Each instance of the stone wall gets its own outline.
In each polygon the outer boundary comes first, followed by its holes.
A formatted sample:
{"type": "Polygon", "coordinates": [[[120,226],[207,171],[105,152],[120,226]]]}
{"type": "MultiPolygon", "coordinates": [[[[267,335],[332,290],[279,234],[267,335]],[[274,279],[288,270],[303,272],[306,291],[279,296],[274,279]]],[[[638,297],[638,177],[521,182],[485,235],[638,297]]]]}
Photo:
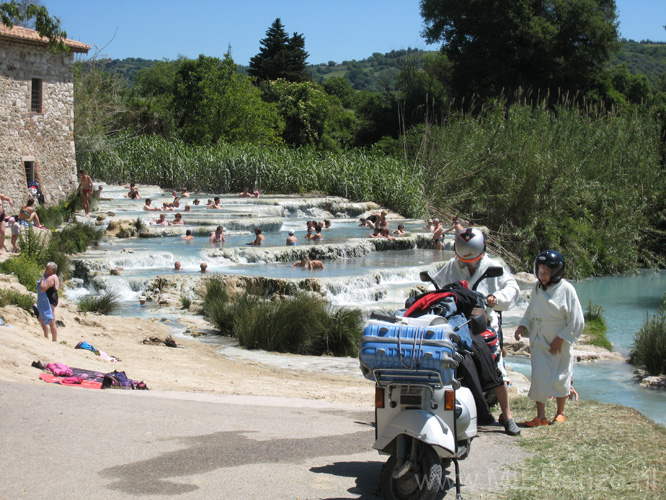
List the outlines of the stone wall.
{"type": "Polygon", "coordinates": [[[48,204],[55,204],[66,198],[78,185],[73,132],[74,125],[73,118],[74,112],[73,71],[74,57],[73,52],[53,54],[43,47],[20,42],[0,40],[0,192],[14,200],[14,208],[4,202],[4,207],[8,214],[16,214],[29,196],[24,165],[25,160],[34,162],[36,175],[48,204]],[[31,111],[32,83],[33,78],[42,79],[42,113],[31,111]]]}

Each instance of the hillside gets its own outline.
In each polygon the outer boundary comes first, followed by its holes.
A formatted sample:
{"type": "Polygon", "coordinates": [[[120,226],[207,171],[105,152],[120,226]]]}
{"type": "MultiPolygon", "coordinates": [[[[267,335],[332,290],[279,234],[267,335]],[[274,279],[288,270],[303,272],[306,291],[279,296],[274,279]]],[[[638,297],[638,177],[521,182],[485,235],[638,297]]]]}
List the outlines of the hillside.
{"type": "MultiPolygon", "coordinates": [[[[319,83],[333,77],[344,77],[348,79],[355,90],[377,92],[396,90],[397,78],[401,62],[410,57],[421,57],[429,52],[416,49],[404,49],[382,54],[377,52],[365,59],[348,61],[309,65],[306,71],[313,80],[319,83]]],[[[632,40],[622,40],[619,52],[612,57],[612,65],[626,64],[631,74],[642,73],[646,74],[652,86],[658,88],[662,84],[666,74],[666,42],[636,42],[632,40]]],[[[121,59],[98,61],[105,65],[105,70],[119,75],[131,85],[137,72],[142,69],[151,67],[157,61],[138,58],[121,59]]],[[[238,71],[247,75],[247,66],[239,66],[238,71]]]]}

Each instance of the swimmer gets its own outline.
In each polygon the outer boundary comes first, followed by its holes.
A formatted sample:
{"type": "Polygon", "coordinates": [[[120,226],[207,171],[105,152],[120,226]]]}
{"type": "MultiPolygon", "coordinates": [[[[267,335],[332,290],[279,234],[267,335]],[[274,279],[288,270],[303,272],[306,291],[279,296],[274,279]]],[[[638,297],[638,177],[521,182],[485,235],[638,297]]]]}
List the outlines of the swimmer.
{"type": "Polygon", "coordinates": [[[180,261],[176,261],[174,265],[174,269],[175,271],[179,271],[182,270],[181,262],[180,261]]]}
{"type": "Polygon", "coordinates": [[[180,238],[187,241],[193,240],[194,238],[193,234],[192,236],[192,231],[189,229],[187,230],[185,235],[180,238]]]}
{"type": "Polygon", "coordinates": [[[290,229],[288,238],[286,240],[286,245],[289,246],[296,245],[297,243],[297,239],[294,234],[296,233],[292,230],[291,231],[290,229]]]}
{"type": "Polygon", "coordinates": [[[212,233],[211,234],[209,241],[209,243],[213,244],[214,243],[219,243],[223,244],[226,243],[226,239],[223,233],[224,227],[222,226],[217,226],[216,231],[212,233]]]}
{"type": "Polygon", "coordinates": [[[250,244],[250,245],[257,246],[261,246],[264,240],[265,240],[265,236],[262,234],[262,230],[258,227],[254,229],[256,235],[255,240],[253,240],[250,244]]]}

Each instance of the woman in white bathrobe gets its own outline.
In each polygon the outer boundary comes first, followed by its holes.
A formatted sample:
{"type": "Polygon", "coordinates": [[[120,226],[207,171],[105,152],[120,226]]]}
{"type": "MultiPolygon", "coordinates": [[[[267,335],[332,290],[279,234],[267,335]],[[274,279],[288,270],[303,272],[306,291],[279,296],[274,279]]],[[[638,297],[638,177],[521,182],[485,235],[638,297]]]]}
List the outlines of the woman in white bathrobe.
{"type": "Polygon", "coordinates": [[[516,340],[528,333],[530,340],[532,376],[530,390],[528,396],[536,402],[537,416],[532,420],[524,423],[526,427],[549,425],[545,412],[548,397],[553,396],[557,399],[557,412],[552,422],[565,422],[564,409],[571,388],[573,365],[572,347],[584,329],[584,315],[574,287],[562,277],[564,270],[564,260],[559,252],[548,250],[540,254],[535,261],[535,270],[538,280],[533,289],[529,305],[515,333],[516,340]]]}

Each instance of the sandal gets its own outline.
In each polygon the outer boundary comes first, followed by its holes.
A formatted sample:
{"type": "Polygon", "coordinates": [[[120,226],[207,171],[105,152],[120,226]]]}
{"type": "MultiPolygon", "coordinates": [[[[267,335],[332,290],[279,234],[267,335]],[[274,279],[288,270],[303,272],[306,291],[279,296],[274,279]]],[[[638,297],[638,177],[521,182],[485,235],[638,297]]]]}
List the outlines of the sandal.
{"type": "Polygon", "coordinates": [[[530,421],[528,421],[524,422],[524,427],[529,427],[548,426],[549,424],[548,420],[545,418],[542,418],[536,417],[530,421]]]}
{"type": "Polygon", "coordinates": [[[565,421],[565,416],[562,414],[557,414],[552,421],[552,423],[564,423],[565,421]]]}

